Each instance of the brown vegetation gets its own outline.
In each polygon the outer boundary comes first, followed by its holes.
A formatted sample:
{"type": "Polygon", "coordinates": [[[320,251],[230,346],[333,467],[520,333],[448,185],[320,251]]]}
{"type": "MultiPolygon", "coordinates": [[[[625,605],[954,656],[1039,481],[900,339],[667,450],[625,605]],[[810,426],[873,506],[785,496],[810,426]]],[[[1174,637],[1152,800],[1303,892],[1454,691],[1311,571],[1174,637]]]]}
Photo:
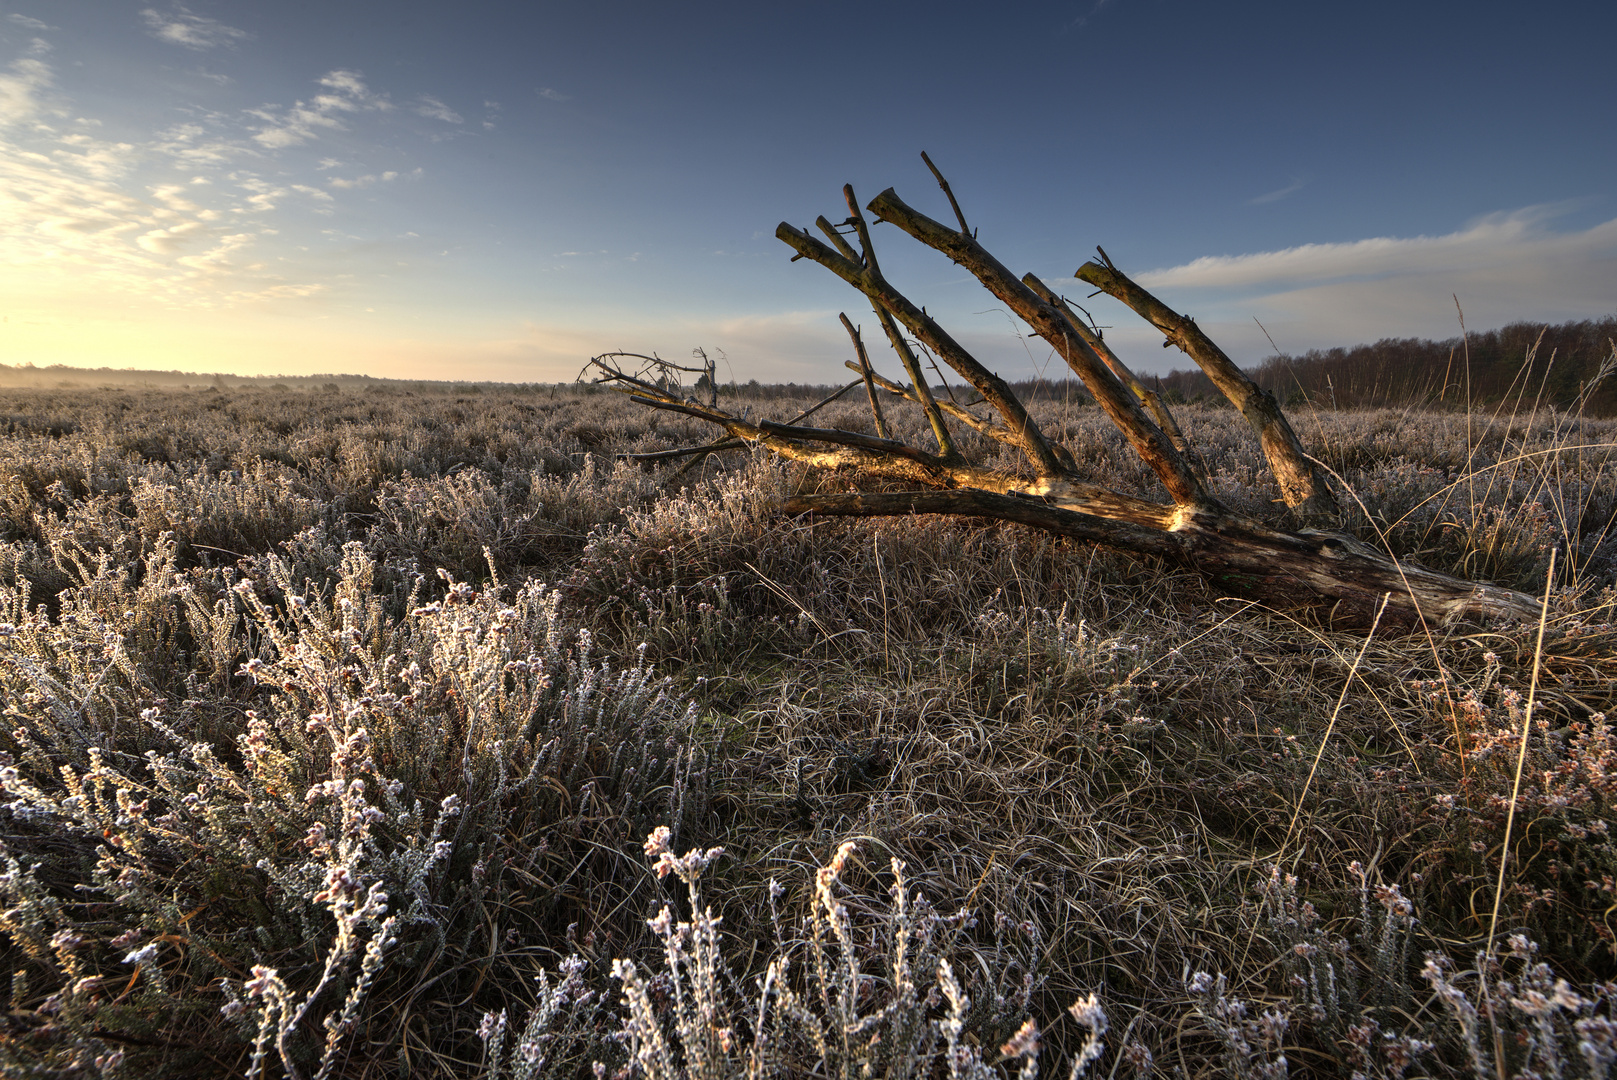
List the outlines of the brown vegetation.
{"type": "MultiPolygon", "coordinates": [[[[933,971],[887,1020],[940,1047],[952,1015],[988,1069],[1025,1014],[1044,1028],[1042,1066],[1060,1075],[1093,1032],[1063,1011],[1093,992],[1112,1023],[1097,1070],[1260,1075],[1283,1049],[1293,1074],[1348,1075],[1357,1030],[1435,1042],[1420,1068],[1471,1070],[1460,1002],[1477,1000],[1474,954],[1492,939],[1513,979],[1510,930],[1578,988],[1612,975],[1611,701],[1617,672],[1612,424],[1547,415],[1493,422],[1381,412],[1302,415],[1303,434],[1361,499],[1357,534],[1448,572],[1540,590],[1551,549],[1560,559],[1542,651],[1531,626],[1346,636],[1165,565],[1013,526],[930,518],[783,523],[776,509],[810,474],[735,449],[686,474],[611,460],[698,443],[708,425],[578,387],[490,396],[377,389],[365,394],[17,392],[0,397],[12,433],[0,442],[0,734],[1,956],[13,993],[0,1048],[7,1072],[88,1076],[121,1053],[125,1076],[240,1075],[264,1032],[263,1067],[315,1073],[329,1040],[332,1074],[451,1076],[540,1061],[547,1076],[623,1062],[613,959],[633,960],[676,1061],[684,1061],[659,939],[643,922],[668,902],[681,923],[697,915],[639,851],[653,825],[670,825],[674,852],[725,845],[701,881],[734,982],[725,993],[738,1076],[761,1029],[777,1035],[765,1063],[795,1077],[820,1069],[813,1025],[891,1004],[892,856],[935,909],[926,956],[947,960],[970,1009],[926,1003],[933,971]],[[780,958],[808,1013],[759,1029],[752,979],[780,958]],[[842,905],[863,976],[815,995],[814,947],[845,973],[825,895],[842,905]],[[1488,921],[1510,805],[1516,806],[1498,927],[1488,921]],[[1536,696],[1521,790],[1511,789],[1536,664],[1536,696]],[[1457,958],[1433,983],[1419,974],[1426,949],[1457,958]],[[823,895],[814,873],[855,840],[823,895]],[[1329,963],[1340,992],[1315,993],[1329,963]]],[[[1274,523],[1280,494],[1231,411],[1187,408],[1178,416],[1222,501],[1274,523]]],[[[1099,410],[1045,399],[1032,414],[1099,483],[1139,498],[1155,482],[1099,410]]],[[[1510,1068],[1607,1011],[1599,992],[1583,989],[1588,1008],[1498,1015],[1510,1068]]],[[[979,467],[1015,468],[1002,443],[968,429],[957,449],[979,467]]],[[[913,442],[930,430],[919,408],[886,399],[892,437],[913,442]]],[[[868,405],[844,398],[815,416],[828,426],[868,431],[868,405]]],[[[755,416],[790,420],[817,399],[766,396],[745,403],[755,416]]],[[[1389,1076],[1393,1044],[1376,1034],[1365,1071],[1389,1076]]],[[[865,1051],[848,1044],[823,1059],[857,1065],[865,1051]]]]}

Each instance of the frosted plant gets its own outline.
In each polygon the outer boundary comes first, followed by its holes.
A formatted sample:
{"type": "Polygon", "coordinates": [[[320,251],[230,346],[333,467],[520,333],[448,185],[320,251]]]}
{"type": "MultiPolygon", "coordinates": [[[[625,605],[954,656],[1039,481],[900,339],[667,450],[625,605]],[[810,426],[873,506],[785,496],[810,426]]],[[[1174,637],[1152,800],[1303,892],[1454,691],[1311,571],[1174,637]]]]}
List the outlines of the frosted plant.
{"type": "MultiPolygon", "coordinates": [[[[738,1005],[730,989],[736,981],[722,958],[718,918],[702,903],[701,877],[724,849],[694,849],[679,857],[669,848],[670,830],[661,826],[647,839],[646,852],[660,878],[672,872],[686,883],[692,920],[676,921],[667,905],[648,923],[663,943],[665,973],[648,979],[631,960],[614,961],[614,975],[623,986],[624,1032],[634,1069],[657,1080],[685,1080],[794,1075],[809,1069],[797,1056],[806,1051],[816,1075],[845,1078],[926,1076],[942,1066],[950,1077],[973,1080],[1000,1075],[997,1064],[1014,1063],[1022,1080],[1036,1077],[1041,1043],[1037,1024],[1022,1014],[1010,1027],[1008,1037],[984,1041],[985,1029],[1004,1023],[1006,1006],[1026,1010],[1027,993],[1010,1003],[995,993],[987,1008],[973,1005],[946,955],[954,934],[970,922],[965,912],[950,919],[935,914],[925,900],[907,895],[903,863],[894,858],[891,914],[867,946],[837,890],[857,845],[847,841],[816,875],[806,940],[790,944],[781,939],[752,1000],[738,1005]],[[790,952],[805,950],[803,981],[795,988],[790,952]],[[866,971],[861,958],[874,948],[884,957],[883,971],[866,971]],[[983,1046],[999,1045],[999,1061],[985,1063],[983,1046]]],[[[1070,1067],[1074,1079],[1103,1054],[1107,1019],[1093,994],[1070,1010],[1089,1035],[1070,1067]]],[[[771,882],[771,906],[782,890],[771,882]]]]}

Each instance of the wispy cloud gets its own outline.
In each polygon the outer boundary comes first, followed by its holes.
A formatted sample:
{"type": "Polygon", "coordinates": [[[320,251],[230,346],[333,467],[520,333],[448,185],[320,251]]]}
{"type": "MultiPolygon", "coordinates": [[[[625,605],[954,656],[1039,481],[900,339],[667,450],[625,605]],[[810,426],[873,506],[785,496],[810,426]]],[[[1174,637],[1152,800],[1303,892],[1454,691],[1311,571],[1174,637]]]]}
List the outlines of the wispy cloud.
{"type": "Polygon", "coordinates": [[[353,178],[333,177],[329,178],[327,182],[331,187],[339,189],[355,189],[368,187],[378,182],[388,183],[397,179],[399,175],[397,171],[384,171],[380,175],[368,174],[353,178]]]}
{"type": "Polygon", "coordinates": [[[46,107],[40,94],[52,85],[52,71],[46,63],[34,58],[22,58],[13,62],[4,73],[0,73],[0,128],[33,122],[46,107]]]}
{"type": "MultiPolygon", "coordinates": [[[[1457,294],[1471,326],[1490,327],[1521,320],[1550,322],[1603,316],[1617,312],[1617,218],[1582,229],[1558,230],[1550,226],[1569,209],[1567,205],[1531,207],[1487,215],[1454,232],[1430,236],[1369,238],[1357,241],[1301,245],[1279,250],[1230,256],[1210,256],[1136,275],[1138,280],[1179,310],[1191,313],[1232,355],[1259,358],[1271,350],[1252,320],[1257,315],[1285,349],[1294,351],[1403,336],[1445,338],[1456,332],[1454,298],[1457,294]]],[[[1157,335],[1122,318],[1115,333],[1121,341],[1151,342],[1157,335]]],[[[1145,356],[1166,360],[1159,350],[1148,350],[1145,356]]]]}
{"type": "Polygon", "coordinates": [[[1288,186],[1260,195],[1248,200],[1248,205],[1263,205],[1281,200],[1300,190],[1308,184],[1307,179],[1294,179],[1288,186]]]}
{"type": "Polygon", "coordinates": [[[557,102],[564,102],[572,100],[572,96],[549,87],[542,87],[537,92],[540,97],[557,102]]]}
{"type": "Polygon", "coordinates": [[[316,139],[321,131],[346,131],[341,115],[367,111],[384,111],[392,107],[386,96],[372,93],[357,72],[339,68],[320,78],[317,83],[329,92],[316,95],[308,101],[297,101],[291,108],[283,110],[278,105],[265,105],[248,112],[265,123],[253,136],[254,141],[269,149],[279,149],[304,143],[316,139]]]}
{"type": "Polygon", "coordinates": [[[1484,216],[1460,231],[1437,236],[1380,237],[1340,243],[1307,244],[1275,251],[1229,256],[1207,256],[1179,266],[1147,272],[1138,279],[1148,287],[1245,288],[1261,285],[1366,277],[1442,273],[1559,252],[1566,254],[1610,242],[1604,231],[1617,226],[1616,221],[1582,233],[1554,233],[1543,226],[1567,208],[1559,206],[1537,206],[1484,216]]]}
{"type": "Polygon", "coordinates": [[[1104,9],[1112,4],[1114,0],[1094,0],[1093,4],[1086,13],[1078,16],[1066,25],[1065,29],[1069,30],[1082,28],[1104,9]]]}
{"type": "Polygon", "coordinates": [[[156,153],[167,157],[189,169],[205,169],[225,167],[251,153],[249,149],[238,142],[217,132],[213,127],[197,121],[187,121],[159,132],[151,147],[156,153]]]}
{"type": "Polygon", "coordinates": [[[167,14],[152,7],[142,10],[141,15],[151,33],[160,40],[196,50],[203,50],[232,44],[249,36],[247,32],[227,25],[209,17],[198,15],[181,5],[175,5],[167,14]]]}
{"type": "Polygon", "coordinates": [[[8,21],[25,29],[37,32],[43,32],[53,28],[44,22],[28,16],[16,13],[12,13],[7,16],[8,21]]]}
{"type": "Polygon", "coordinates": [[[464,122],[463,117],[440,100],[429,95],[421,95],[414,112],[422,116],[443,121],[447,123],[460,124],[464,122]]]}
{"type": "MultiPolygon", "coordinates": [[[[209,113],[138,140],[99,138],[100,124],[86,117],[69,121],[51,66],[35,58],[22,58],[0,73],[0,272],[9,295],[59,296],[63,305],[84,304],[87,295],[129,294],[160,305],[197,309],[242,302],[311,296],[325,287],[318,282],[298,281],[262,246],[281,230],[273,215],[287,201],[298,201],[306,211],[329,212],[333,194],[313,185],[270,180],[238,167],[242,157],[263,156],[228,119],[209,113]]],[[[339,79],[338,92],[352,97],[353,86],[339,79]]]]}

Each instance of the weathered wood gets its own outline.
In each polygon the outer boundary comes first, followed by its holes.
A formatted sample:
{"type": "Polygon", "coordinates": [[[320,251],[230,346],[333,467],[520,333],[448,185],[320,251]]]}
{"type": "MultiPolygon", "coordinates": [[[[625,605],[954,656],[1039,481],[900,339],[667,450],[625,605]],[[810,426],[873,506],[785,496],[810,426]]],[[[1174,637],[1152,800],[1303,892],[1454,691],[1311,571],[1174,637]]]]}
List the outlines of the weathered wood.
{"type": "MultiPolygon", "coordinates": [[[[1344,533],[1309,529],[1293,532],[1275,529],[1233,511],[1203,487],[1192,451],[1167,409],[1064,301],[1031,274],[1018,279],[978,244],[950,191],[960,229],[950,229],[908,206],[889,188],[868,205],[874,214],[966,267],[1059,353],[1169,491],[1171,505],[1122,494],[1080,480],[1070,453],[1044,436],[1005,381],[984,367],[929,316],[886,281],[851,187],[843,188],[859,251],[836,225],[817,219],[831,246],[783,222],[776,234],[802,257],[823,265],[867,297],[913,382],[909,388],[876,374],[850,321],[843,317],[860,357],[856,370],[870,395],[879,435],[745,418],[687,399],[617,364],[627,353],[593,359],[603,378],[642,404],[703,418],[728,434],[808,465],[931,489],[923,491],[803,495],[787,500],[787,512],[861,516],[938,513],[1016,522],[1080,540],[1174,560],[1237,592],[1286,606],[1322,604],[1333,622],[1369,622],[1386,596],[1386,618],[1411,624],[1536,618],[1539,603],[1531,596],[1406,565],[1344,533]],[[943,419],[945,413],[988,437],[1019,449],[1033,468],[1032,477],[972,466],[956,450],[943,419]],[[935,455],[893,439],[881,417],[876,385],[922,405],[939,441],[935,455]],[[983,399],[966,406],[935,401],[900,324],[972,385],[983,399]],[[970,410],[985,403],[999,415],[997,421],[970,410]]],[[[1272,398],[1260,392],[1194,324],[1170,311],[1108,262],[1086,266],[1078,275],[1131,305],[1201,365],[1252,424],[1289,505],[1306,520],[1336,520],[1335,499],[1272,398]]],[[[927,159],[945,192],[948,183],[927,159]]]]}
{"type": "Polygon", "coordinates": [[[1062,312],[1036,294],[970,236],[949,228],[906,205],[890,187],[871,201],[868,207],[881,220],[893,223],[919,241],[943,253],[968,270],[1061,355],[1146,464],[1152,468],[1175,502],[1195,504],[1209,498],[1190,467],[1163,431],[1145,413],[1142,406],[1086,342],[1062,312]]]}
{"type": "Polygon", "coordinates": [[[1202,481],[1206,483],[1206,471],[1199,455],[1186,439],[1171,412],[1156,392],[1146,387],[1104,341],[1066,302],[1031,272],[1021,278],[1036,294],[1062,312],[1077,332],[1119,379],[1141,402],[1147,411],[1202,481]]]}
{"type": "MultiPolygon", "coordinates": [[[[946,459],[958,459],[960,455],[938,407],[934,401],[913,351],[895,324],[891,312],[873,297],[866,295],[884,333],[916,387],[917,396],[937,441],[939,455],[946,459]]],[[[844,185],[844,196],[850,215],[845,224],[852,226],[860,243],[860,251],[855,253],[840,231],[822,215],[815,222],[843,255],[864,267],[867,274],[880,278],[881,274],[878,260],[865,223],[850,185],[844,185]]]]}
{"type": "MultiPolygon", "coordinates": [[[[754,422],[693,401],[681,400],[634,377],[616,373],[598,357],[590,362],[604,373],[599,381],[629,383],[624,391],[636,404],[699,418],[723,428],[730,437],[761,445],[787,459],[818,468],[851,470],[866,477],[928,485],[951,490],[974,490],[1039,498],[1052,505],[1112,520],[1129,521],[1159,530],[1170,527],[1180,512],[1178,508],[1118,493],[1067,474],[1055,477],[1025,477],[934,456],[905,444],[854,432],[807,427],[764,420],[754,422]],[[831,444],[826,450],[816,443],[831,444]]],[[[838,394],[860,384],[855,381],[838,394]]]]}
{"type": "Polygon", "coordinates": [[[862,375],[877,434],[882,439],[890,438],[872,376],[871,365],[859,332],[844,313],[840,313],[839,317],[854,346],[859,363],[858,369],[862,375]]]}
{"type": "Polygon", "coordinates": [[[1188,318],[1179,315],[1107,262],[1090,262],[1079,268],[1075,275],[1121,301],[1164,334],[1165,338],[1197,363],[1220,391],[1238,407],[1258,437],[1287,504],[1304,522],[1332,522],[1340,519],[1340,510],[1323,474],[1308,461],[1300,442],[1272,395],[1260,389],[1241,369],[1188,318]]]}
{"type": "Polygon", "coordinates": [[[775,235],[797,251],[799,256],[817,262],[860,291],[891,314],[973,386],[1004,419],[1007,427],[1018,436],[1018,447],[1043,475],[1059,475],[1063,470],[1047,439],[1002,378],[991,372],[929,316],[885,280],[878,272],[867,273],[866,268],[822,243],[807,232],[782,221],[775,235]]]}
{"type": "Polygon", "coordinates": [[[1169,559],[1194,568],[1237,593],[1290,607],[1306,598],[1324,601],[1333,620],[1354,625],[1373,613],[1384,596],[1390,598],[1385,619],[1406,625],[1506,619],[1529,621],[1537,617],[1539,602],[1523,593],[1464,580],[1399,563],[1345,533],[1309,530],[1293,533],[1271,529],[1245,519],[1219,514],[1181,514],[1169,529],[1155,529],[1138,522],[1102,518],[1024,496],[993,494],[979,490],[797,495],[784,505],[786,513],[855,516],[938,514],[981,517],[1018,523],[1084,541],[1169,559]]]}

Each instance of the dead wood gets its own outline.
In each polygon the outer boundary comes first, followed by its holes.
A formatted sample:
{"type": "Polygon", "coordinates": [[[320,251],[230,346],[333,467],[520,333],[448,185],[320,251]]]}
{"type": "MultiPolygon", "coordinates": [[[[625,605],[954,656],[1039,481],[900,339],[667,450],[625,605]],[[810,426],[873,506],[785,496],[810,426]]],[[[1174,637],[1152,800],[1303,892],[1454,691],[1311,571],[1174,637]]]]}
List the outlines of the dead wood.
{"type": "Polygon", "coordinates": [[[1181,316],[1115,268],[1103,250],[1097,248],[1102,261],[1085,263],[1074,275],[1120,300],[1164,334],[1166,344],[1175,345],[1199,365],[1225,397],[1237,406],[1257,435],[1287,505],[1308,522],[1330,521],[1339,517],[1339,509],[1322,472],[1312,465],[1272,394],[1260,389],[1190,318],[1181,316]]]}
{"type": "MultiPolygon", "coordinates": [[[[1231,510],[1205,485],[1205,471],[1167,408],[1062,298],[1031,274],[1018,278],[978,243],[942,173],[926,159],[953,209],[958,229],[934,221],[886,189],[867,205],[871,214],[962,265],[1060,355],[1162,484],[1167,503],[1110,491],[1079,476],[1071,454],[1043,433],[1011,388],[885,278],[851,185],[843,188],[850,216],[839,224],[816,219],[829,244],[783,221],[775,234],[801,257],[826,268],[866,296],[910,381],[907,385],[876,373],[855,326],[843,315],[858,361],[846,364],[861,377],[838,393],[865,384],[877,434],[804,426],[805,413],[786,423],[737,415],[686,394],[677,376],[691,370],[634,354],[607,354],[589,362],[598,377],[644,405],[700,418],[722,428],[728,438],[697,452],[711,452],[732,440],[763,446],[788,459],[866,479],[911,484],[928,490],[797,495],[785,503],[786,513],[855,516],[950,514],[1011,522],[1191,566],[1233,591],[1289,606],[1310,602],[1328,609],[1334,622],[1366,622],[1388,596],[1387,618],[1409,624],[1537,618],[1538,602],[1524,593],[1461,579],[1400,562],[1347,534],[1323,528],[1275,529],[1231,510]],[[1028,465],[1020,475],[969,464],[953,442],[946,417],[1020,451],[1028,465]],[[876,387],[920,406],[936,436],[936,453],[892,439],[876,387]],[[940,359],[981,396],[974,404],[935,400],[915,353],[916,345],[940,359]]],[[[1082,267],[1077,276],[1126,303],[1195,360],[1242,412],[1256,433],[1287,504],[1305,526],[1339,522],[1336,499],[1271,395],[1263,393],[1202,331],[1121,273],[1101,252],[1102,261],[1082,267]]]]}

